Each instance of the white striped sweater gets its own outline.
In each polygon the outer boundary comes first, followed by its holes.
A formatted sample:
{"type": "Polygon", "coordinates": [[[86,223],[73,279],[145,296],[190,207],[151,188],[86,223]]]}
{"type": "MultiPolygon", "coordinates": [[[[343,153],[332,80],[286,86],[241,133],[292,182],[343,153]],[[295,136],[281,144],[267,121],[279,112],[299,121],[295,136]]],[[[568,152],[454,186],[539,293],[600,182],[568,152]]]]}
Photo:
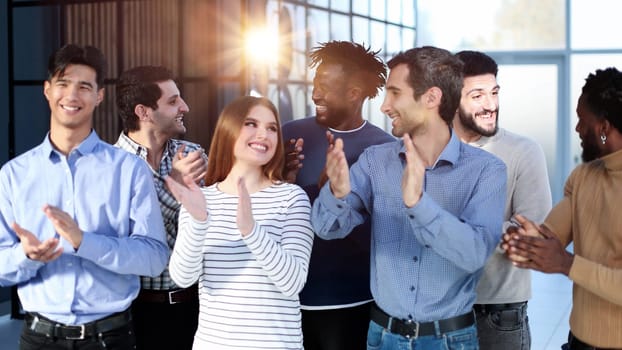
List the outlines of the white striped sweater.
{"type": "Polygon", "coordinates": [[[310,204],[306,193],[295,184],[279,183],[251,195],[252,209],[255,225],[251,233],[243,238],[238,230],[236,220],[238,197],[218,191],[217,184],[202,189],[207,202],[208,218],[204,223],[194,220],[182,206],[180,212],[178,237],[170,260],[170,274],[175,283],[182,287],[187,287],[199,280],[200,306],[199,324],[192,349],[302,349],[302,339],[299,294],[306,280],[313,239],[313,234],[310,223],[310,204]]]}

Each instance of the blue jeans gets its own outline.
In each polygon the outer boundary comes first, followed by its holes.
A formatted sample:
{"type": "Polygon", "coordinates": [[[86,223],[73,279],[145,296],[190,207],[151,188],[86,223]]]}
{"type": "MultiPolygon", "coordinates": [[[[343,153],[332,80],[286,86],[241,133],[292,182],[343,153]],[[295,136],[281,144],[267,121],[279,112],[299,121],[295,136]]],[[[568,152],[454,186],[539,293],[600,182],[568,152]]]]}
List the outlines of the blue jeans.
{"type": "Polygon", "coordinates": [[[389,332],[375,322],[371,321],[369,326],[367,338],[367,350],[418,350],[422,349],[429,350],[479,350],[476,325],[472,325],[468,327],[454,331],[436,335],[422,336],[415,338],[407,338],[403,336],[389,332]]]}
{"type": "Polygon", "coordinates": [[[530,331],[527,314],[527,303],[523,306],[515,309],[509,309],[501,311],[495,311],[488,313],[476,312],[476,319],[480,348],[483,350],[494,350],[498,349],[511,350],[529,350],[531,343],[530,331]]]}

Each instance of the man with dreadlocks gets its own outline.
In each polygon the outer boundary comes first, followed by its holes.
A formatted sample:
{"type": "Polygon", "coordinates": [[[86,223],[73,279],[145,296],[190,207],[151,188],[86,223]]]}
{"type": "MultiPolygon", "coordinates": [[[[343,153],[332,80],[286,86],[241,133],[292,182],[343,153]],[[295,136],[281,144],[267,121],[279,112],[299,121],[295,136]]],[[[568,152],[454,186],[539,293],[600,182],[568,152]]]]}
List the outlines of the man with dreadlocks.
{"type": "Polygon", "coordinates": [[[524,259],[512,259],[517,267],[534,269],[546,273],[562,273],[573,281],[573,304],[570,317],[570,330],[568,342],[563,348],[572,350],[599,349],[622,349],[622,247],[622,218],[620,211],[619,199],[622,195],[622,73],[615,68],[607,68],[588,75],[576,108],[578,119],[575,129],[581,140],[583,164],[574,169],[566,181],[563,199],[551,210],[541,227],[524,217],[516,218],[521,225],[518,231],[504,235],[505,246],[510,258],[517,255],[524,259]],[[574,245],[572,254],[565,249],[572,241],[574,245]]]}
{"type": "MultiPolygon", "coordinates": [[[[345,41],[331,41],[314,48],[310,55],[312,68],[317,67],[313,83],[312,98],[316,107],[316,116],[293,121],[283,125],[283,138],[291,142],[295,156],[290,158],[288,180],[300,185],[307,193],[312,202],[317,198],[319,190],[325,181],[324,170],[327,149],[334,139],[341,138],[348,146],[345,151],[348,164],[354,163],[365,148],[372,145],[393,141],[393,137],[364,119],[362,114],[363,102],[376,96],[385,83],[386,75],[386,66],[374,51],[359,44],[345,41]],[[306,147],[302,156],[303,142],[306,147]]],[[[369,289],[370,263],[370,222],[366,221],[354,229],[352,234],[345,239],[331,241],[315,240],[312,252],[308,278],[300,297],[302,308],[302,325],[305,349],[365,349],[372,297],[369,289]]]]}

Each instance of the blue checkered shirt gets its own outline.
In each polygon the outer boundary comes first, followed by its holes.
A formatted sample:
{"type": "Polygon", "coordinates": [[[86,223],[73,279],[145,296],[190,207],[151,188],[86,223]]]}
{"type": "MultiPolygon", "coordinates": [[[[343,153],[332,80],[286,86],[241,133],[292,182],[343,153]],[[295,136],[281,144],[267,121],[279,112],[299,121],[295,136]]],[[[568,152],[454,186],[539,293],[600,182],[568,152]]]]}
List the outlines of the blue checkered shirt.
{"type": "MultiPolygon", "coordinates": [[[[180,205],[166,187],[164,179],[171,172],[173,158],[176,154],[178,149],[181,145],[185,145],[184,154],[197,150],[202,149],[200,145],[183,140],[171,139],[167,142],[160,162],[160,166],[157,172],[149,166],[152,173],[167,235],[167,242],[171,253],[174,247],[177,235],[179,209],[180,205]]],[[[144,289],[159,290],[169,290],[177,288],[176,284],[171,280],[168,265],[160,276],[153,278],[141,276],[141,287],[144,289]]],[[[130,139],[126,134],[121,133],[115,145],[115,146],[134,154],[146,161],[148,150],[144,147],[130,139]]],[[[207,161],[207,157],[204,152],[205,161],[207,161]]]]}
{"type": "Polygon", "coordinates": [[[453,132],[451,138],[434,165],[425,169],[424,192],[418,203],[410,208],[404,206],[401,183],[405,165],[405,148],[402,140],[368,147],[350,169],[351,192],[343,200],[333,197],[327,182],[313,205],[312,224],[317,235],[325,239],[343,238],[367,217],[372,219],[371,273],[370,286],[375,302],[386,312],[397,318],[425,322],[449,318],[471,311],[476,295],[475,288],[488,258],[492,254],[500,239],[506,194],[506,167],[501,160],[487,152],[462,143],[453,132]]]}

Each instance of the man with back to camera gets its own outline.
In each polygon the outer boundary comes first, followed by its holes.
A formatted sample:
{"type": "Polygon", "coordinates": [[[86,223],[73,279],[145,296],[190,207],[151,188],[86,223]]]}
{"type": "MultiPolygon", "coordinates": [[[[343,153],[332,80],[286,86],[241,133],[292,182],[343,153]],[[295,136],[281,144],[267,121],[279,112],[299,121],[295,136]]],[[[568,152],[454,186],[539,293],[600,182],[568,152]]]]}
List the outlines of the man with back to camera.
{"type": "MultiPolygon", "coordinates": [[[[544,153],[538,144],[529,139],[510,132],[498,126],[499,101],[498,96],[500,88],[496,78],[498,70],[497,63],[490,57],[482,52],[470,51],[461,51],[455,55],[464,63],[463,69],[464,81],[459,108],[453,121],[454,130],[464,143],[484,149],[503,160],[507,168],[507,197],[504,212],[503,232],[513,224],[511,218],[517,214],[534,218],[537,222],[541,222],[550,209],[552,201],[544,153]]],[[[530,350],[531,339],[527,313],[527,300],[531,298],[531,271],[515,267],[506,257],[499,246],[489,259],[477,288],[477,297],[475,307],[480,348],[484,350],[506,349],[530,350]]]]}
{"type": "MultiPolygon", "coordinates": [[[[197,144],[175,138],[185,134],[184,115],[190,109],[183,99],[170,71],[162,66],[139,66],[123,72],[119,78],[116,87],[117,104],[124,129],[115,145],[143,159],[149,165],[154,180],[166,231],[169,250],[171,253],[177,237],[178,219],[180,205],[165,186],[164,178],[170,175],[179,182],[183,182],[182,176],[188,175],[200,184],[206,171],[207,159],[203,149],[197,144]]],[[[178,288],[172,280],[167,267],[161,275],[152,278],[147,276],[141,277],[141,291],[132,306],[138,347],[146,349],[160,348],[179,349],[191,349],[198,322],[199,301],[196,285],[186,289],[178,288]]]]}
{"type": "Polygon", "coordinates": [[[570,317],[570,330],[567,343],[561,348],[571,350],[591,350],[622,349],[622,236],[622,220],[619,203],[622,193],[622,73],[615,68],[608,68],[588,74],[575,110],[579,118],[575,129],[581,140],[583,164],[576,167],[567,179],[562,200],[557,203],[540,226],[523,216],[516,216],[520,227],[516,233],[514,227],[504,234],[504,246],[514,264],[521,268],[528,268],[547,273],[562,273],[573,281],[573,302],[570,317]],[[572,242],[574,254],[565,250],[572,242]]]}
{"type": "Polygon", "coordinates": [[[506,168],[502,161],[489,153],[460,142],[450,126],[459,105],[462,83],[462,62],[446,50],[425,46],[399,53],[388,62],[390,71],[386,86],[386,95],[381,109],[392,121],[392,134],[400,139],[393,142],[368,147],[349,170],[343,149],[349,146],[337,138],[327,153],[326,172],[329,180],[322,188],[312,210],[312,224],[319,237],[331,239],[347,236],[354,227],[370,216],[372,225],[371,268],[371,289],[374,299],[367,339],[368,349],[478,349],[475,317],[472,308],[475,298],[475,288],[487,259],[497,246],[501,234],[503,205],[505,201],[506,168]]]}
{"type": "Polygon", "coordinates": [[[140,289],[139,275],[157,276],[165,268],[168,257],[165,235],[152,178],[146,165],[138,158],[101,141],[93,129],[93,111],[104,98],[103,82],[105,71],[104,55],[97,49],[89,46],[82,47],[70,44],[62,47],[50,56],[47,77],[43,90],[51,111],[49,132],[41,144],[5,164],[0,171],[0,286],[18,285],[18,293],[26,314],[20,341],[20,349],[92,349],[96,347],[116,349],[135,349],[135,342],[130,306],[140,289]]]}
{"type": "MultiPolygon", "coordinates": [[[[284,140],[295,140],[298,150],[293,153],[301,153],[304,144],[304,166],[295,158],[290,179],[306,191],[312,203],[318,195],[323,179],[326,152],[334,137],[342,138],[348,145],[346,157],[349,165],[354,163],[362,151],[370,145],[394,141],[390,135],[363,119],[362,112],[364,102],[376,96],[385,83],[386,67],[376,52],[359,44],[345,41],[331,41],[320,45],[311,52],[311,67],[317,67],[313,83],[312,98],[316,106],[316,116],[288,122],[283,127],[284,140]],[[327,131],[334,135],[327,138],[327,131]]],[[[315,240],[312,252],[309,273],[305,286],[300,295],[302,307],[302,325],[305,349],[312,350],[364,349],[369,320],[369,315],[372,299],[369,286],[370,222],[366,221],[352,230],[357,233],[342,240],[327,241],[315,240]]]]}

